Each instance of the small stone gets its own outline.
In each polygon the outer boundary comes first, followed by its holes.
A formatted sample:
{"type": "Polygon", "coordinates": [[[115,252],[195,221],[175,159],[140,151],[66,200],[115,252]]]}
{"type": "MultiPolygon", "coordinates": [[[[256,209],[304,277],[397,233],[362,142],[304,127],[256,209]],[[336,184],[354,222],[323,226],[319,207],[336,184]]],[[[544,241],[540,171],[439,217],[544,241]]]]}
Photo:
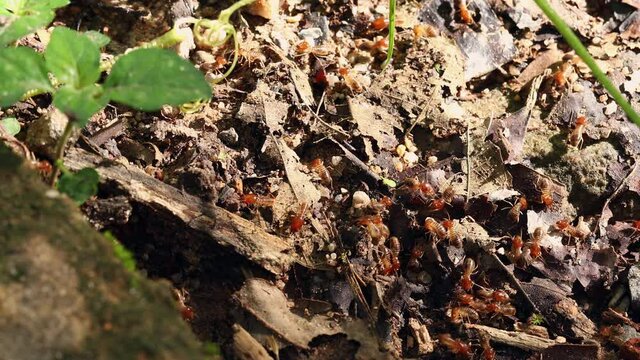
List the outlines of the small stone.
{"type": "Polygon", "coordinates": [[[270,20],[277,17],[279,14],[280,0],[257,0],[249,6],[248,5],[247,12],[250,14],[258,16],[270,20]]]}
{"type": "Polygon", "coordinates": [[[370,196],[369,198],[368,194],[363,191],[355,191],[352,197],[352,206],[353,208],[358,209],[366,207],[370,205],[371,201],[370,196]]]}
{"type": "Polygon", "coordinates": [[[411,167],[418,163],[419,159],[418,155],[416,153],[412,152],[406,152],[403,157],[403,161],[410,167],[411,167]]]}
{"type": "MultiPolygon", "coordinates": [[[[29,148],[36,153],[50,158],[54,158],[55,147],[58,140],[61,137],[68,122],[67,116],[57,109],[52,109],[36,120],[30,125],[27,131],[27,135],[25,141],[29,148]]],[[[76,141],[79,135],[79,130],[73,130],[69,143],[76,141]]]]}
{"type": "Polygon", "coordinates": [[[631,267],[628,274],[628,283],[631,300],[631,307],[636,311],[640,310],[640,266],[635,265],[631,267]]]}
{"type": "Polygon", "coordinates": [[[605,107],[604,114],[607,115],[612,115],[616,112],[617,108],[617,106],[615,102],[611,102],[605,107]]]}
{"type": "Polygon", "coordinates": [[[233,145],[237,143],[239,139],[239,137],[235,129],[234,128],[230,128],[226,130],[224,130],[219,132],[219,137],[224,144],[229,146],[233,145]]]}
{"type": "Polygon", "coordinates": [[[430,166],[436,164],[438,162],[438,158],[435,156],[429,156],[427,160],[427,164],[430,166]]]}

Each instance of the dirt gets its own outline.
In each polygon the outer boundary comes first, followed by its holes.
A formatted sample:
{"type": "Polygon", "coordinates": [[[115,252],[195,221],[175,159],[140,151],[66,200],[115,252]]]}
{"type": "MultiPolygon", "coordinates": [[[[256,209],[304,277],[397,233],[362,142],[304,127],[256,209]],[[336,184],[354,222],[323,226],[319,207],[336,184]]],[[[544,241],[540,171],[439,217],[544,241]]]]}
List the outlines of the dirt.
{"type": "MultiPolygon", "coordinates": [[[[265,1],[231,18],[241,37],[239,63],[229,78],[214,86],[212,100],[190,112],[168,107],[155,114],[111,105],[93,118],[65,159],[71,170],[94,165],[102,177],[99,194],[81,207],[95,229],[112,232],[135,256],[140,271],[151,279],[168,279],[192,313],[185,320],[199,341],[220,344],[225,358],[285,359],[490,358],[510,359],[570,356],[613,358],[633,353],[640,319],[637,275],[640,186],[636,159],[640,151],[639,133],[531,1],[470,1],[471,20],[462,17],[459,1],[401,1],[398,5],[398,31],[393,62],[385,69],[387,27],[375,23],[389,12],[387,1],[305,1],[265,1]]],[[[43,256],[56,271],[30,279],[33,283],[66,281],[45,303],[30,304],[22,288],[0,287],[0,294],[17,308],[10,320],[29,330],[64,319],[66,332],[48,331],[41,348],[87,349],[92,313],[87,307],[82,280],[71,275],[58,246],[30,236],[16,262],[28,264],[43,256]],[[35,322],[19,322],[26,308],[41,309],[35,322]],[[65,310],[55,315],[44,310],[64,301],[65,310]]],[[[102,1],[92,6],[81,0],[58,12],[57,25],[104,32],[115,40],[106,50],[114,54],[163,34],[177,18],[194,15],[215,18],[231,1],[102,1]]],[[[632,1],[600,3],[552,1],[634,106],[639,103],[638,4],[632,1]]],[[[24,129],[14,141],[26,141],[38,161],[50,160],[50,147],[29,142],[29,132],[53,132],[47,121],[50,98],[40,96],[3,111],[18,117],[24,129]]],[[[193,49],[188,56],[208,77],[225,72],[232,55],[232,44],[222,49],[193,49]]],[[[37,34],[24,41],[37,48],[43,46],[37,34]]]]}

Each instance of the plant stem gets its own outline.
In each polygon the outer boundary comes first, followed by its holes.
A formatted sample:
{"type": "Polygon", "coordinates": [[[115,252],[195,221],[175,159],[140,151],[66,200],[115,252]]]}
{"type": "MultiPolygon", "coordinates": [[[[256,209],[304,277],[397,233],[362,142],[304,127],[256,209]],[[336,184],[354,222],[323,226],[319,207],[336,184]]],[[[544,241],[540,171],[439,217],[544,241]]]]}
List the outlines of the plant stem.
{"type": "Polygon", "coordinates": [[[545,0],[534,0],[538,6],[550,20],[567,42],[590,69],[595,77],[609,93],[626,114],[629,119],[633,121],[636,125],[640,126],[640,117],[630,104],[618,89],[601,69],[573,31],[555,11],[549,3],[545,0]]]}
{"type": "Polygon", "coordinates": [[[228,8],[220,12],[218,19],[221,22],[225,23],[229,23],[230,16],[236,11],[241,8],[254,2],[256,0],[241,0],[233,4],[228,8]]]}
{"type": "Polygon", "coordinates": [[[49,183],[52,187],[54,185],[58,176],[60,172],[60,164],[59,164],[62,160],[67,143],[72,133],[74,126],[72,119],[69,119],[61,136],[56,144],[54,152],[54,168],[49,179],[49,183]]]}
{"type": "Polygon", "coordinates": [[[396,0],[389,0],[389,15],[388,38],[389,36],[388,44],[387,57],[385,61],[382,66],[383,69],[387,67],[392,60],[395,41],[395,34],[396,30],[395,26],[396,16],[395,14],[396,10],[396,0]]]}

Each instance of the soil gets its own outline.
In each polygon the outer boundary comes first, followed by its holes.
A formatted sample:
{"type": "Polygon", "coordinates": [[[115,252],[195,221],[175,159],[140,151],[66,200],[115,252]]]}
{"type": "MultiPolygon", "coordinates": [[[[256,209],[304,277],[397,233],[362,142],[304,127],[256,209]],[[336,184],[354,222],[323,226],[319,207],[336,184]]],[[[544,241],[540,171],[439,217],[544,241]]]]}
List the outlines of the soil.
{"type": "MultiPolygon", "coordinates": [[[[155,114],[112,105],[94,116],[64,160],[71,170],[93,165],[101,175],[100,192],[81,207],[91,225],[99,231],[109,231],[134,253],[139,270],[150,279],[168,279],[182,299],[178,306],[199,341],[219,344],[224,358],[255,359],[524,358],[639,358],[640,284],[638,275],[640,215],[640,129],[630,122],[531,0],[469,1],[470,19],[460,9],[465,1],[399,1],[393,63],[385,68],[388,2],[375,0],[264,1],[233,16],[232,21],[241,37],[238,65],[229,77],[213,87],[212,100],[190,111],[168,107],[155,114]]],[[[640,5],[637,1],[589,2],[551,2],[636,109],[640,100],[640,5]]],[[[231,1],[102,1],[92,4],[80,0],[59,11],[55,25],[104,32],[114,40],[105,50],[113,55],[161,35],[183,16],[215,18],[231,1]]],[[[38,96],[3,111],[18,118],[24,130],[13,141],[25,141],[51,109],[48,96],[38,96]]],[[[192,50],[186,54],[208,77],[225,72],[234,53],[231,42],[225,48],[192,50]]],[[[84,322],[80,313],[64,341],[81,347],[84,322]]],[[[48,162],[51,149],[29,146],[36,163],[48,162]]],[[[58,252],[33,237],[27,251],[58,252]]],[[[42,49],[46,32],[23,39],[23,43],[42,49]]],[[[51,256],[52,277],[64,278],[65,268],[51,256]]],[[[69,279],[67,292],[85,291],[69,279]]]]}

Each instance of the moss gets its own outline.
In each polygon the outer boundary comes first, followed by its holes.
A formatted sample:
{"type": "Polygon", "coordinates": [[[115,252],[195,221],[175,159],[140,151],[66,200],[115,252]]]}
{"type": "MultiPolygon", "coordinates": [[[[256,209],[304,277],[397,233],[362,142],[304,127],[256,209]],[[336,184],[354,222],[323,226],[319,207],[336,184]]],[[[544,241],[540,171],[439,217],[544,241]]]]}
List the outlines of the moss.
{"type": "MultiPolygon", "coordinates": [[[[75,272],[77,279],[77,288],[83,308],[79,313],[88,314],[89,330],[83,334],[83,345],[77,348],[61,348],[50,349],[53,353],[64,354],[65,359],[191,359],[203,357],[198,343],[186,324],[181,320],[167,284],[150,281],[126,270],[114,255],[112,244],[88,225],[74,204],[66,198],[51,196],[52,192],[37,177],[30,169],[16,161],[14,156],[0,150],[4,159],[0,164],[0,175],[3,179],[3,190],[0,194],[0,264],[7,264],[0,268],[0,286],[16,286],[28,288],[30,284],[27,280],[38,274],[24,274],[34,270],[26,269],[24,261],[36,261],[28,258],[28,239],[42,238],[55,252],[56,261],[64,263],[75,272]],[[137,276],[139,281],[131,280],[137,276]],[[132,283],[138,284],[134,289],[132,283]]],[[[0,327],[0,336],[11,337],[15,334],[2,334],[9,329],[0,327]]],[[[31,339],[15,339],[17,345],[23,340],[27,345],[31,339]]],[[[23,359],[36,358],[27,354],[23,354],[23,359]]],[[[45,325],[40,331],[49,331],[45,325]]],[[[47,284],[54,288],[58,284],[47,284]]],[[[34,334],[42,337],[48,334],[34,334]]]]}

